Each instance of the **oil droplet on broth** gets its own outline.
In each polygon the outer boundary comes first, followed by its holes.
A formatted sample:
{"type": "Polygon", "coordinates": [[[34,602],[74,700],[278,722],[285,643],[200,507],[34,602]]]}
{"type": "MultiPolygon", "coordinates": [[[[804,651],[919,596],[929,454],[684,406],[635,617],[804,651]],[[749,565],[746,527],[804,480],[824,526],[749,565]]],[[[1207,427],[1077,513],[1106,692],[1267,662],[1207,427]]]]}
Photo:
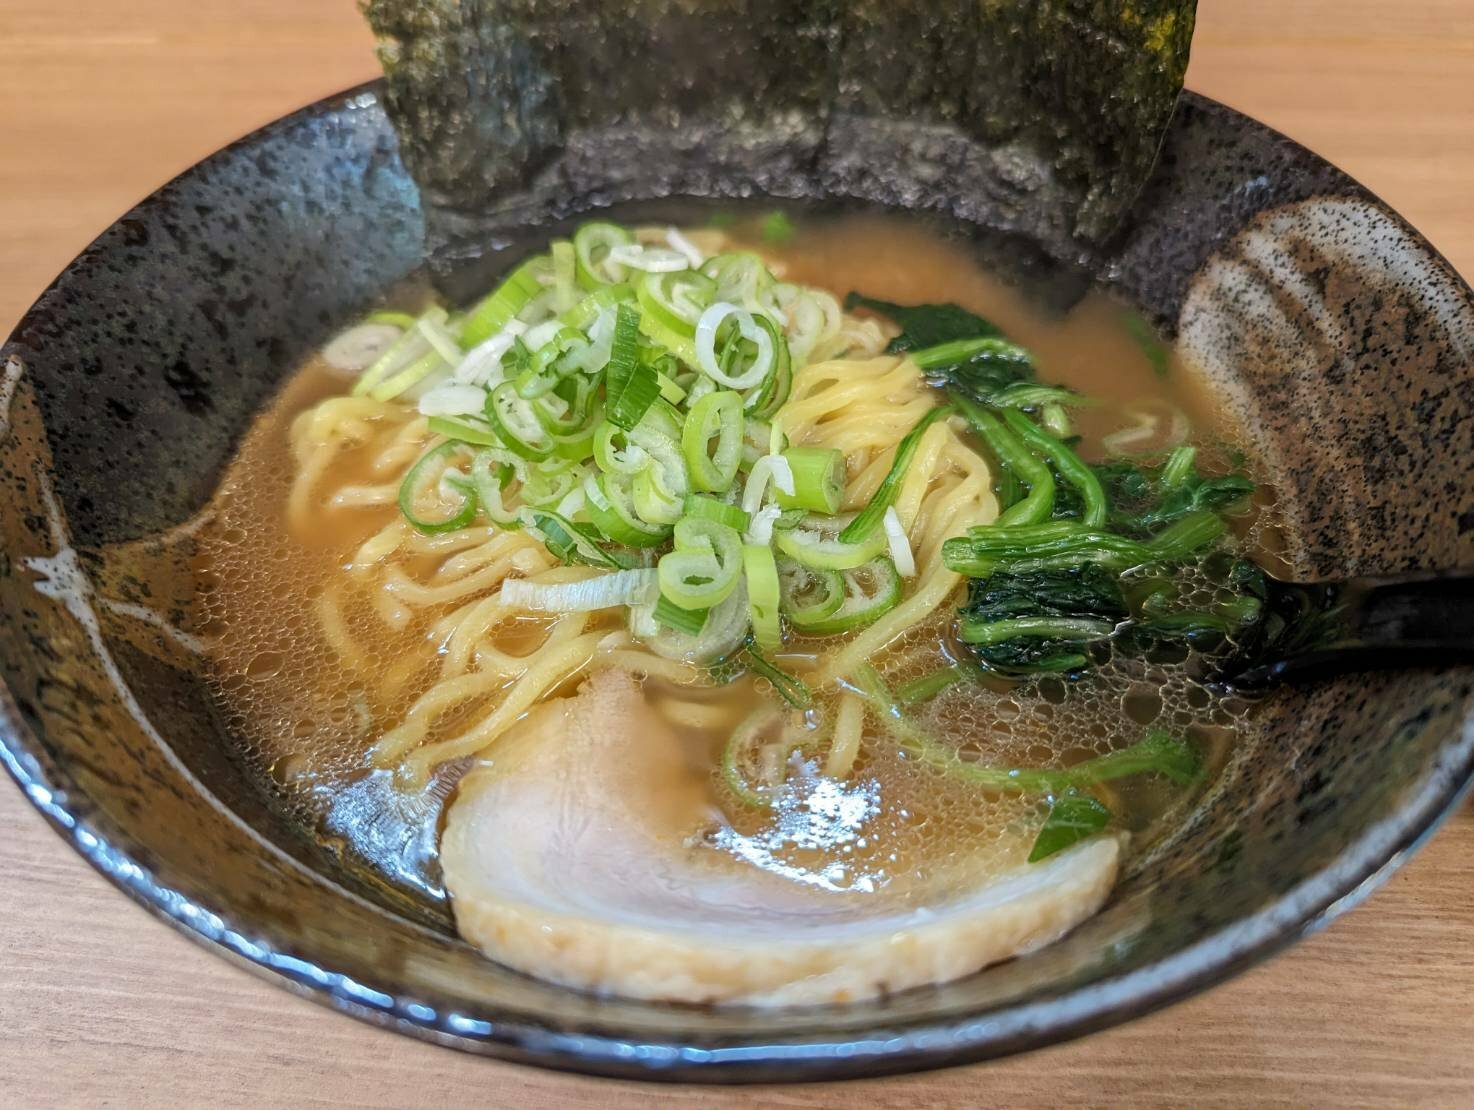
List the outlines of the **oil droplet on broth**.
{"type": "Polygon", "coordinates": [[[266,681],[279,675],[285,662],[285,657],[281,652],[273,651],[262,651],[252,657],[247,664],[244,672],[247,679],[256,682],[266,681]]]}

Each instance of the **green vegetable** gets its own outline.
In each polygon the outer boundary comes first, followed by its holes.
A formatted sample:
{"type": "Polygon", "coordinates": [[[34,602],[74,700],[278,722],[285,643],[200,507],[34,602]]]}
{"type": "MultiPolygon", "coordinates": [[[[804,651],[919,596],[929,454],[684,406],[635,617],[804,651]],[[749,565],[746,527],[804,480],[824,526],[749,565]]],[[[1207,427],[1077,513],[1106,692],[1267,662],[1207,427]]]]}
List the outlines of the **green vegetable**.
{"type": "Polygon", "coordinates": [[[1082,504],[1078,517],[1085,526],[1095,528],[1104,524],[1106,516],[1106,501],[1100,481],[1093,471],[1081,461],[1071,448],[1036,425],[1019,410],[1009,409],[1002,412],[1002,418],[1008,427],[1031,451],[1049,460],[1063,479],[1076,489],[1082,504]]]}
{"type": "Polygon", "coordinates": [[[606,405],[607,419],[619,428],[631,430],[637,426],[660,394],[660,386],[656,370],[638,357],[640,315],[629,306],[622,304],[618,306],[609,362],[605,370],[606,405]]]}
{"type": "Polygon", "coordinates": [[[705,625],[709,614],[708,609],[684,609],[662,594],[657,600],[653,612],[654,619],[661,624],[678,632],[693,636],[698,635],[705,625]]]}
{"type": "Polygon", "coordinates": [[[764,651],[775,651],[782,647],[783,637],[780,615],[780,585],[773,552],[768,545],[744,544],[743,549],[743,561],[753,642],[764,651]]]}
{"type": "Polygon", "coordinates": [[[1028,856],[1028,863],[1038,862],[1104,829],[1112,817],[1107,807],[1091,796],[1071,791],[1056,798],[1028,856]]]}
{"type": "MultiPolygon", "coordinates": [[[[789,608],[787,612],[790,621],[797,630],[812,635],[831,635],[846,632],[871,624],[899,604],[902,591],[902,581],[890,558],[882,554],[860,566],[839,572],[841,603],[828,615],[816,616],[789,608]]],[[[827,591],[832,580],[823,582],[827,591]]]]}
{"type": "Polygon", "coordinates": [[[456,441],[446,441],[426,451],[407,472],[401,484],[398,496],[398,508],[412,527],[426,535],[458,530],[467,526],[475,519],[478,503],[474,485],[469,478],[457,479],[447,475],[447,464],[452,455],[466,450],[465,445],[456,441]],[[442,500],[450,500],[454,506],[443,515],[437,516],[424,513],[419,507],[420,499],[438,485],[442,500]]]}
{"type": "Polygon", "coordinates": [[[838,511],[843,495],[845,472],[843,454],[837,449],[813,447],[794,447],[782,452],[782,457],[789,463],[794,483],[794,493],[790,495],[776,490],[777,504],[784,509],[800,509],[832,515],[838,511]]]}
{"type": "Polygon", "coordinates": [[[543,290],[537,275],[547,263],[546,256],[536,256],[519,265],[497,288],[470,311],[462,327],[460,342],[467,349],[473,348],[499,332],[543,290]]]}
{"type": "Polygon", "coordinates": [[[693,269],[662,273],[643,274],[637,285],[637,294],[641,308],[671,332],[688,339],[693,338],[696,325],[702,313],[715,299],[715,281],[693,269]]]}
{"type": "Polygon", "coordinates": [[[841,571],[808,567],[791,559],[778,559],[781,607],[791,623],[798,631],[813,626],[832,616],[845,601],[845,580],[841,571]]]}
{"type": "Polygon", "coordinates": [[[754,673],[770,681],[783,699],[795,709],[808,709],[812,704],[812,695],[807,686],[799,679],[786,673],[766,658],[759,649],[749,642],[743,650],[747,664],[754,673]]]}
{"type": "Polygon", "coordinates": [[[1003,510],[996,523],[1003,526],[1034,524],[1049,518],[1054,504],[1056,484],[1048,466],[1032,454],[1024,444],[1017,439],[1000,418],[971,399],[954,390],[949,393],[953,402],[973,426],[1003,470],[1012,475],[1028,489],[1027,496],[1003,510]]]}
{"type": "Polygon", "coordinates": [[[717,390],[702,397],[691,407],[681,431],[681,450],[692,486],[698,490],[717,493],[727,492],[735,480],[742,455],[743,425],[742,399],[739,393],[728,390],[717,390]]]}
{"type": "Polygon", "coordinates": [[[585,510],[593,524],[613,541],[628,547],[647,548],[659,546],[670,538],[672,530],[668,524],[650,523],[640,518],[634,507],[631,478],[626,475],[604,473],[596,476],[591,486],[586,486],[587,496],[585,510]]]}
{"type": "Polygon", "coordinates": [[[1000,336],[999,329],[983,318],[952,303],[905,306],[852,292],[845,298],[844,307],[847,311],[866,308],[888,318],[901,327],[902,331],[886,349],[893,354],[936,346],[954,341],[1000,336]]]}
{"type": "Polygon", "coordinates": [[[854,687],[906,754],[981,788],[1024,793],[1062,793],[1137,774],[1160,774],[1182,786],[1196,781],[1202,773],[1199,757],[1188,743],[1159,730],[1150,730],[1138,744],[1062,769],[1000,768],[969,761],[907,716],[872,665],[866,662],[853,675],[854,687]]]}
{"type": "Polygon", "coordinates": [[[1150,364],[1154,374],[1158,379],[1165,379],[1169,373],[1170,361],[1170,352],[1159,341],[1150,325],[1136,312],[1126,312],[1122,318],[1123,326],[1145,356],[1150,364]]]}
{"type": "Polygon", "coordinates": [[[795,561],[816,569],[845,570],[862,566],[886,549],[886,538],[883,531],[877,530],[861,541],[850,543],[840,540],[838,534],[845,524],[840,519],[809,514],[797,527],[775,530],[774,541],[779,550],[795,561]]]}
{"type": "Polygon", "coordinates": [[[721,767],[724,782],[741,803],[753,808],[771,807],[773,794],[783,782],[789,757],[798,744],[778,748],[785,714],[773,706],[765,705],[755,710],[734,729],[723,749],[721,767]],[[779,736],[770,738],[769,734],[776,726],[780,726],[779,736]]]}
{"type": "Polygon", "coordinates": [[[1078,670],[1090,661],[1079,645],[1108,638],[1128,613],[1115,573],[1093,564],[1055,570],[996,573],[971,581],[968,601],[959,614],[958,638],[970,646],[977,659],[990,669],[1010,675],[1078,670]]]}
{"type": "Polygon", "coordinates": [[[633,244],[633,234],[619,225],[597,221],[584,224],[574,233],[573,242],[576,259],[576,272],[578,284],[583,288],[591,291],[627,280],[628,268],[608,260],[609,250],[615,246],[633,244]]]}
{"type": "Polygon", "coordinates": [[[521,457],[532,460],[544,459],[553,452],[554,440],[543,427],[531,402],[519,395],[513,382],[505,381],[491,391],[486,406],[486,416],[501,442],[510,450],[521,457]]]}
{"type": "Polygon", "coordinates": [[[727,598],[739,585],[743,563],[741,538],[734,529],[714,521],[685,517],[676,523],[674,530],[674,549],[661,557],[658,567],[661,594],[684,609],[701,609],[713,607],[727,598]]]}
{"type": "Polygon", "coordinates": [[[903,684],[895,693],[895,701],[898,706],[907,707],[920,702],[929,700],[949,688],[975,676],[975,670],[960,663],[952,663],[903,684]]]}
{"type": "Polygon", "coordinates": [[[501,446],[501,441],[488,423],[470,416],[447,417],[443,415],[428,418],[427,427],[432,434],[480,446],[501,446]]]}
{"type": "Polygon", "coordinates": [[[683,506],[685,515],[690,517],[715,521],[741,532],[748,528],[750,521],[749,515],[738,506],[731,505],[705,494],[693,494],[686,497],[683,506]]]}
{"type": "Polygon", "coordinates": [[[763,241],[775,245],[780,245],[789,241],[795,233],[795,228],[789,217],[781,210],[774,210],[766,215],[762,220],[760,226],[760,231],[763,241]]]}
{"type": "Polygon", "coordinates": [[[1194,448],[1176,448],[1160,468],[1144,467],[1128,461],[1119,461],[1094,467],[1110,505],[1109,522],[1113,527],[1135,535],[1146,534],[1154,528],[1198,511],[1232,512],[1254,492],[1255,484],[1241,473],[1206,478],[1196,470],[1194,448]]]}
{"type": "Polygon", "coordinates": [[[927,412],[901,440],[896,448],[892,464],[885,477],[864,507],[839,534],[839,539],[846,543],[858,543],[866,539],[879,528],[886,511],[893,503],[909,465],[927,429],[938,420],[946,417],[954,411],[952,405],[944,405],[927,412]]]}
{"type": "Polygon", "coordinates": [[[635,563],[603,548],[599,545],[604,538],[593,526],[574,523],[554,511],[534,508],[526,510],[527,520],[541,535],[547,549],[564,563],[581,563],[618,569],[630,569],[635,563]]]}

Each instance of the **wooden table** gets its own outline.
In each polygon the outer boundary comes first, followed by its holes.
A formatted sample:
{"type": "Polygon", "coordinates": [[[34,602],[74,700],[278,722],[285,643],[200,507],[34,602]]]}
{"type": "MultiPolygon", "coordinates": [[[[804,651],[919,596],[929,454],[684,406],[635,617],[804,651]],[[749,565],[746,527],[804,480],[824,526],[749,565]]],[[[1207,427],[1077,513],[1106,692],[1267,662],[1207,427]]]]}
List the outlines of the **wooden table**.
{"type": "MultiPolygon", "coordinates": [[[[915,1077],[853,1085],[732,1091],[611,1084],[487,1062],[377,1031],[287,995],[199,949],[128,902],[57,839],[16,790],[0,785],[0,1105],[373,1106],[512,1104],[528,1108],[750,1102],[791,1107],[860,1101],[878,1107],[958,1105],[1474,1104],[1474,810],[1465,809],[1366,906],[1291,952],[1199,998],[1113,1031],[1011,1061],[915,1077]]],[[[48,280],[102,228],[165,179],[249,128],[376,72],[369,37],[348,0],[70,0],[7,0],[1,5],[0,328],[6,331],[48,280]]],[[[1474,264],[1474,0],[1202,0],[1189,84],[1271,123],[1345,167],[1405,214],[1467,275],[1474,264]]]]}

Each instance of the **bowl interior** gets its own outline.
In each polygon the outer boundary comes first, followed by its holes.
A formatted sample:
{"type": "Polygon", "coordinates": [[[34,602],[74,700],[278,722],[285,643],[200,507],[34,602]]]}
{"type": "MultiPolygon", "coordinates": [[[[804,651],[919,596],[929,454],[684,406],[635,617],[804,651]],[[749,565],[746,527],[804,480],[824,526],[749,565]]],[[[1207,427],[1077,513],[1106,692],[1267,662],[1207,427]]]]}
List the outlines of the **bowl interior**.
{"type": "MultiPolygon", "coordinates": [[[[420,206],[372,87],[329,100],[243,140],[187,173],[118,222],[70,267],[24,320],[0,360],[0,735],[9,769],[79,849],[133,895],[201,938],[349,1012],[463,1048],[611,1074],[761,1079],[850,1074],[949,1063],[1028,1047],[1128,1016],[1213,981],[1322,920],[1422,836],[1467,780],[1474,755],[1474,683],[1468,670],[1348,678],[1271,697],[1255,743],[1242,750],[1169,846],[1135,862],[1106,909],[1059,944],[957,983],[854,1008],[784,1013],[716,1011],[593,999],[531,980],[482,960],[435,915],[366,883],[284,814],[270,790],[241,763],[197,673],[137,611],[176,612],[190,584],[128,570],[188,549],[188,531],[245,426],[304,353],[422,262],[420,206]]],[[[1286,548],[1301,576],[1474,565],[1474,493],[1464,463],[1474,452],[1474,299],[1439,256],[1376,199],[1300,147],[1216,105],[1188,96],[1129,230],[1088,274],[1160,322],[1249,429],[1276,485],[1288,495],[1286,548]]],[[[871,143],[898,159],[863,176],[746,178],[738,164],[689,193],[847,196],[903,204],[901,141],[888,132],[871,143]]],[[[671,182],[625,179],[621,196],[660,197],[671,182]]],[[[569,185],[590,203],[612,196],[569,185]]]]}

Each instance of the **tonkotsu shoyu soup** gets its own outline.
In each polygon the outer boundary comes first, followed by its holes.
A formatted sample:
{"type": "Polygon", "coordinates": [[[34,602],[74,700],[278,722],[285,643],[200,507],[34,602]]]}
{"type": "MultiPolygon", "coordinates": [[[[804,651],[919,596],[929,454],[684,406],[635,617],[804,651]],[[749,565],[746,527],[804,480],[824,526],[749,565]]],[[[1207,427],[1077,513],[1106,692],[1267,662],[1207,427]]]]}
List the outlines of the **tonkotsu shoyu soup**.
{"type": "Polygon", "coordinates": [[[590,221],[518,262],[484,298],[457,310],[409,289],[332,340],[252,430],[220,491],[199,558],[215,688],[229,723],[284,797],[349,863],[395,897],[449,902],[458,931],[495,961],[571,987],[637,998],[768,1006],[847,1002],[956,978],[1055,940],[1101,907],[1123,867],[1169,837],[1231,749],[1248,709],[1200,680],[1259,614],[1264,578],[1244,556],[1255,535],[1252,482],[1191,383],[1136,316],[1099,294],[1049,318],[979,272],[961,245],[896,216],[790,217],[761,211],[695,228],[590,221]]]}

